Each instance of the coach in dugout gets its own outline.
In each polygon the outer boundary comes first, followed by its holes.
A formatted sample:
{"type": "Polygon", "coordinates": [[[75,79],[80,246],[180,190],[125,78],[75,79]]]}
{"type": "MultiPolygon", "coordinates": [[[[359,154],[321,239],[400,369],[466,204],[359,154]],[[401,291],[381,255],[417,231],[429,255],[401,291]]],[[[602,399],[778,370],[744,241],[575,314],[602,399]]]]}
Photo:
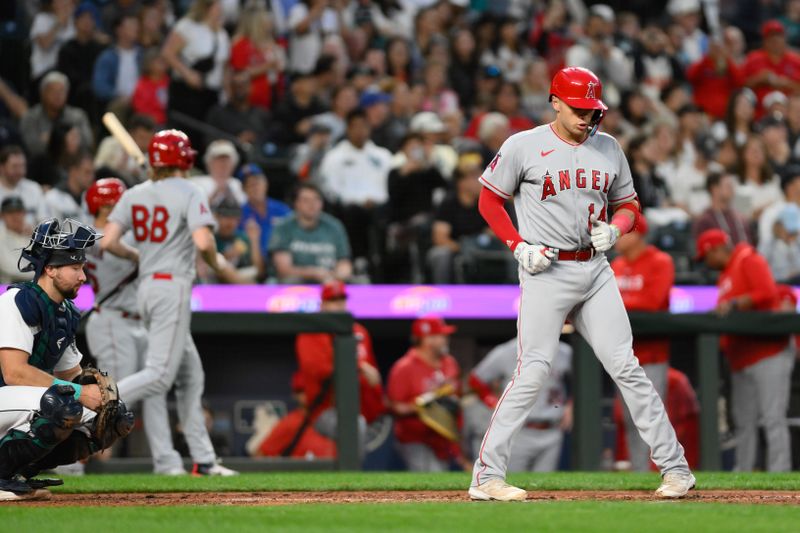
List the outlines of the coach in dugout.
{"type": "MultiPolygon", "coordinates": [[[[794,346],[788,336],[753,336],[725,335],[721,338],[721,347],[728,360],[732,374],[731,409],[736,433],[736,471],[751,471],[755,468],[759,425],[763,426],[767,443],[766,469],[770,471],[789,471],[791,467],[790,436],[786,416],[790,394],[791,375],[794,363],[794,346]]],[[[780,306],[779,291],[765,259],[750,245],[743,243],[733,246],[728,235],[721,230],[711,229],[702,233],[697,240],[697,261],[703,260],[708,267],[719,271],[717,312],[722,315],[735,311],[759,310],[764,311],[777,310],[780,306]]]]}
{"type": "Polygon", "coordinates": [[[395,416],[395,436],[399,453],[410,471],[449,471],[451,460],[463,461],[458,434],[451,425],[434,424],[436,428],[431,426],[431,418],[422,416],[427,407],[436,404],[453,405],[460,393],[460,368],[454,357],[449,354],[448,337],[457,329],[438,317],[426,317],[415,320],[412,325],[413,346],[393,366],[388,376],[387,389],[390,407],[395,416]]]}

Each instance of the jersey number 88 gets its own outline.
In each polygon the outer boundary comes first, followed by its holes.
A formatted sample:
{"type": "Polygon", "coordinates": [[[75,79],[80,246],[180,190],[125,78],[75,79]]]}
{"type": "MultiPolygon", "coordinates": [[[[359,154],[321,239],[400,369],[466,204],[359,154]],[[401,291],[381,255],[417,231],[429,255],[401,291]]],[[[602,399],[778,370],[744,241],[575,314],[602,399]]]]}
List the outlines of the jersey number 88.
{"type": "Polygon", "coordinates": [[[132,219],[134,236],[137,242],[149,241],[155,243],[161,243],[167,238],[168,232],[166,225],[169,219],[169,214],[167,210],[164,206],[153,206],[152,217],[148,207],[141,205],[132,205],[132,219]]]}

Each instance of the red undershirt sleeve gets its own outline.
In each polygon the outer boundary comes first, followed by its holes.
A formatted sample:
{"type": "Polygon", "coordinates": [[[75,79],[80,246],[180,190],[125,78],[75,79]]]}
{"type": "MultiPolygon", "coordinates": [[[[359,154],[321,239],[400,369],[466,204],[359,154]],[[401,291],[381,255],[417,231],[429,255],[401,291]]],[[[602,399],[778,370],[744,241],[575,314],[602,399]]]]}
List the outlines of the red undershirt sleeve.
{"type": "Polygon", "coordinates": [[[479,199],[479,211],[497,237],[502,241],[513,251],[519,243],[524,241],[517,231],[504,207],[505,200],[501,197],[487,188],[483,186],[479,199]]]}

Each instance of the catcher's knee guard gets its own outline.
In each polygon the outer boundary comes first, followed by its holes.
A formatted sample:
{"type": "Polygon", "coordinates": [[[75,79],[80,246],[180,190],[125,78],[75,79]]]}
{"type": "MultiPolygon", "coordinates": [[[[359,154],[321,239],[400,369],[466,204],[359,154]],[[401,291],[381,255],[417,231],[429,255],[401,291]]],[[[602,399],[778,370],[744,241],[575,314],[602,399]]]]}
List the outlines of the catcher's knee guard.
{"type": "Polygon", "coordinates": [[[0,479],[9,479],[27,465],[39,461],[70,436],[75,426],[80,423],[83,409],[80,403],[74,399],[74,388],[64,385],[54,385],[46,390],[40,401],[40,410],[34,417],[27,432],[12,430],[0,440],[0,479]]]}

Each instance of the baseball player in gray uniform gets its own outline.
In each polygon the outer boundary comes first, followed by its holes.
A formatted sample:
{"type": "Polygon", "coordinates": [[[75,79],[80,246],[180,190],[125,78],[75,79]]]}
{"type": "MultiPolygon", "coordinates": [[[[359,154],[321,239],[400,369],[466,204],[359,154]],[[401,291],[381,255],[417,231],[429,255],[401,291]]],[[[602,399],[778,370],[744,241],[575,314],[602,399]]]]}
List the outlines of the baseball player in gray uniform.
{"type": "MultiPolygon", "coordinates": [[[[543,384],[539,397],[529,414],[522,428],[513,440],[508,467],[509,471],[531,471],[544,472],[557,470],[563,444],[563,431],[571,426],[571,404],[567,396],[566,380],[571,371],[572,348],[566,343],[560,341],[549,378],[543,384]]],[[[494,384],[508,384],[516,367],[518,339],[514,338],[493,348],[470,373],[469,384],[482,400],[463,408],[465,431],[477,436],[477,440],[470,443],[473,454],[477,455],[485,431],[497,402],[494,384]]]]}
{"type": "Polygon", "coordinates": [[[661,400],[633,354],[630,324],[613,274],[605,255],[621,234],[630,231],[640,210],[628,163],[616,139],[604,133],[595,134],[606,107],[601,100],[602,84],[588,69],[569,67],[558,72],[551,83],[551,103],[557,117],[552,123],[513,135],[506,140],[479,180],[483,186],[478,207],[496,235],[509,246],[520,265],[520,300],[517,363],[514,374],[498,402],[475,462],[469,496],[478,500],[524,500],[528,493],[505,482],[511,442],[524,424],[551,369],[557,350],[561,327],[569,316],[620,390],[641,437],[650,448],[652,459],[662,472],[662,483],[656,491],[657,497],[682,498],[696,484],[661,400]],[[519,225],[518,233],[502,205],[513,196],[519,225]],[[615,211],[609,224],[609,207],[615,211]]]}
{"type": "MultiPolygon", "coordinates": [[[[100,368],[105,369],[118,379],[127,377],[142,369],[147,348],[147,332],[143,325],[137,306],[137,264],[105,252],[97,244],[87,250],[86,274],[95,296],[95,305],[87,321],[86,332],[87,343],[100,368]]],[[[142,413],[145,432],[153,459],[155,474],[177,475],[186,474],[180,454],[174,449],[170,427],[166,393],[143,399],[142,413]]],[[[123,182],[116,178],[105,178],[94,183],[85,194],[88,211],[94,218],[94,227],[101,231],[105,228],[108,216],[127,188],[123,182]]],[[[132,246],[136,245],[132,232],[127,232],[122,240],[132,246]]]]}
{"type": "Polygon", "coordinates": [[[220,279],[227,279],[230,269],[219,262],[212,230],[216,224],[204,194],[186,179],[186,172],[192,167],[195,153],[186,134],[177,130],[164,130],[155,134],[149,148],[149,158],[153,173],[152,179],[125,192],[109,216],[101,246],[103,250],[138,264],[138,308],[148,334],[148,345],[143,369],[119,381],[119,387],[129,402],[166,394],[177,380],[176,397],[178,414],[194,464],[192,475],[233,475],[237,473],[219,464],[206,427],[201,402],[204,386],[204,373],[199,355],[190,333],[190,304],[192,283],[195,276],[197,250],[220,279]],[[137,249],[125,244],[121,237],[130,230],[137,244],[137,249]]]}

